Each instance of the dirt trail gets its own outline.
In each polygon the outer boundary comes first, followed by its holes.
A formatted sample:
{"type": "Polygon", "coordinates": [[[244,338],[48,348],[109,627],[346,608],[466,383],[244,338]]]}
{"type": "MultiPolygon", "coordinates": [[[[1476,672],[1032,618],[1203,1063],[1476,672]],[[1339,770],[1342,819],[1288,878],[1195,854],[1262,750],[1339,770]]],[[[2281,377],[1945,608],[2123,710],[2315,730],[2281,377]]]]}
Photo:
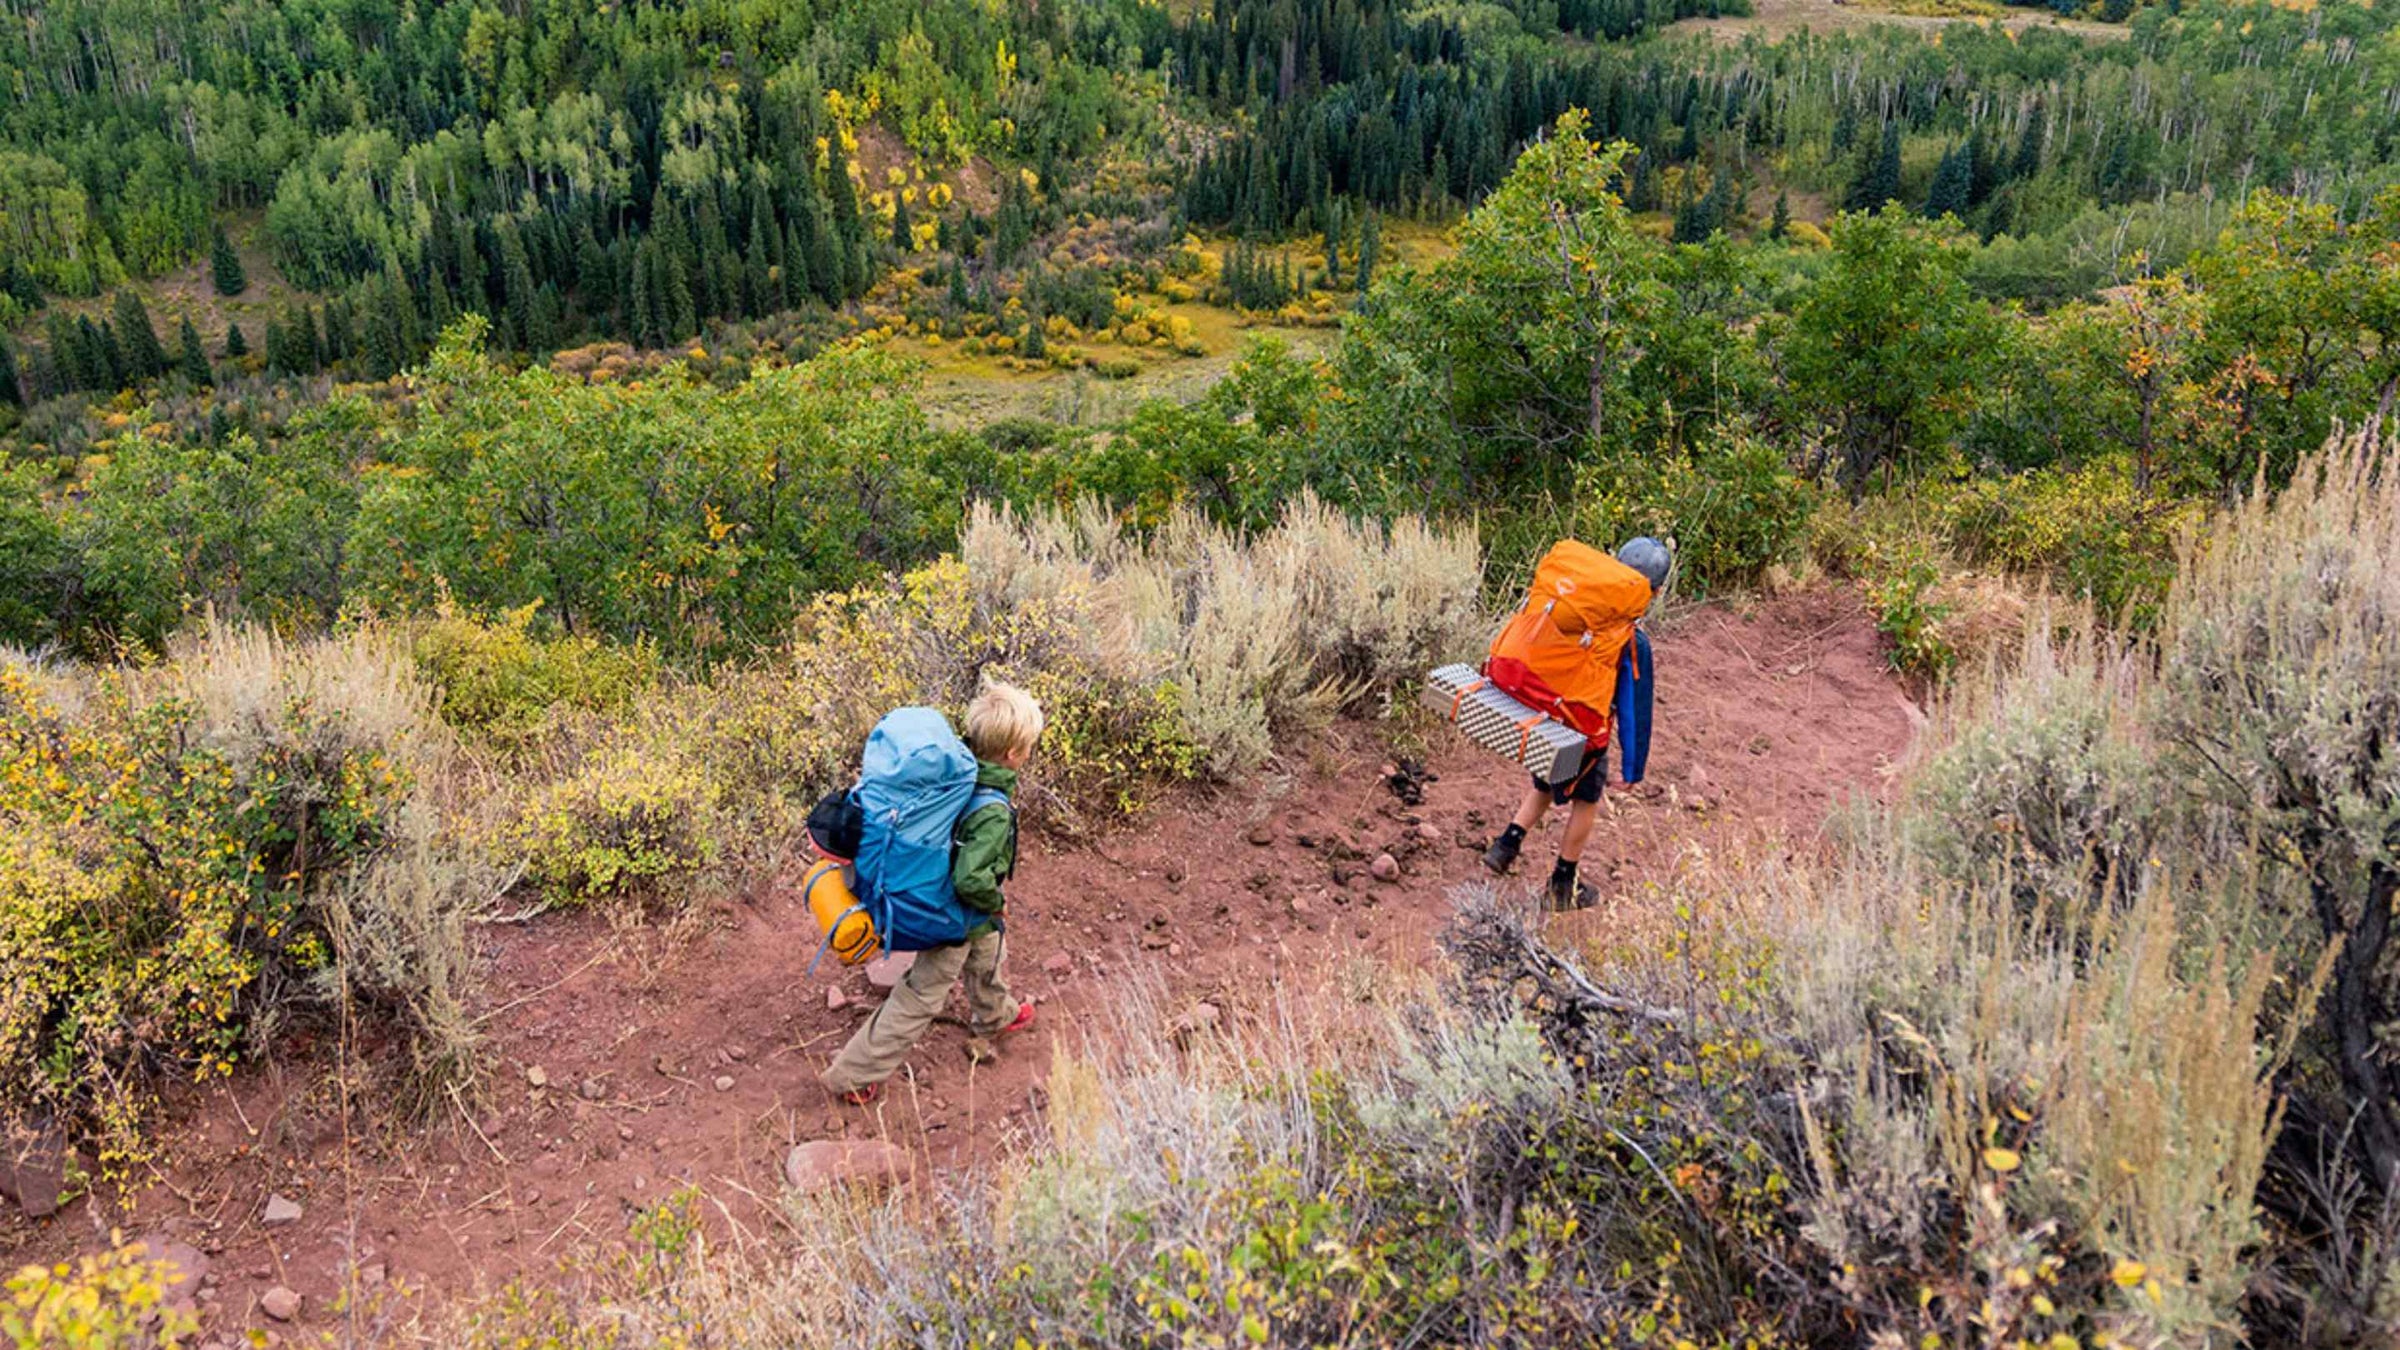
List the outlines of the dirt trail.
{"type": "MultiPolygon", "coordinates": [[[[327,1046],[176,1103],[159,1143],[168,1170],[130,1198],[131,1215],[85,1199],[39,1227],[0,1219],[0,1247],[33,1259],[91,1245],[107,1226],[184,1241],[210,1256],[209,1323],[218,1334],[265,1324],[257,1299],[278,1284],[302,1294],[301,1325],[324,1321],[352,1250],[361,1269],[450,1295],[549,1270],[574,1247],[621,1238],[629,1215],[687,1181],[704,1189],[716,1216],[764,1232],[787,1146],[818,1137],[884,1136],[940,1166],[966,1165],[1025,1136],[1056,1041],[1075,1043],[1128,971],[1151,966],[1176,1009],[1206,998],[1234,1017],[1269,1005],[1279,987],[1340,978],[1356,961],[1427,962],[1454,884],[1483,875],[1476,849],[1512,808],[1522,780],[1499,760],[1441,732],[1421,805],[1405,806],[1383,783],[1389,755],[1371,726],[1337,726],[1290,773],[1288,792],[1181,797],[1098,844],[1052,850],[1031,839],[1012,891],[1010,978],[1019,995],[1039,999],[1039,1021],[990,1066],[969,1065],[962,1027],[939,1025],[873,1111],[836,1107],[813,1076],[879,996],[859,970],[804,971],[816,934],[794,894],[778,885],[716,907],[698,933],[615,932],[585,916],[487,930],[492,1018],[484,1105],[411,1128],[358,1101],[346,1132],[327,1046]],[[301,1203],[299,1219],[268,1229],[262,1214],[270,1193],[301,1203]],[[1402,866],[1393,882],[1367,876],[1367,860],[1389,850],[1402,866]]],[[[1558,920],[1596,935],[1691,843],[1715,848],[1767,834],[1804,844],[1845,794],[1879,790],[1917,722],[1855,597],[1822,592],[1763,602],[1747,615],[1712,606],[1686,614],[1659,635],[1658,726],[1649,783],[1612,794],[1584,869],[1607,897],[1596,910],[1558,920]]],[[[1537,839],[1510,885],[1538,882],[1555,845],[1537,839]]]]}

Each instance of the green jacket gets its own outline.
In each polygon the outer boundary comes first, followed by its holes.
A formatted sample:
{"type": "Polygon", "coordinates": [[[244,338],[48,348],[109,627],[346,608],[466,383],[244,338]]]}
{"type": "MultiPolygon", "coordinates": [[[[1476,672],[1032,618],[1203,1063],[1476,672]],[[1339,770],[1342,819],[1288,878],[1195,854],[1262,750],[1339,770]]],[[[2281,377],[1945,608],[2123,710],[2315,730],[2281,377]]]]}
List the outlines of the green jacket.
{"type": "Polygon", "coordinates": [[[992,917],[969,930],[970,940],[996,928],[1006,900],[1002,888],[1015,867],[1017,850],[1016,827],[1013,799],[1018,777],[1016,770],[978,760],[977,787],[996,790],[1012,799],[1010,806],[988,805],[968,815],[960,824],[954,856],[952,877],[954,889],[965,908],[992,917]]]}

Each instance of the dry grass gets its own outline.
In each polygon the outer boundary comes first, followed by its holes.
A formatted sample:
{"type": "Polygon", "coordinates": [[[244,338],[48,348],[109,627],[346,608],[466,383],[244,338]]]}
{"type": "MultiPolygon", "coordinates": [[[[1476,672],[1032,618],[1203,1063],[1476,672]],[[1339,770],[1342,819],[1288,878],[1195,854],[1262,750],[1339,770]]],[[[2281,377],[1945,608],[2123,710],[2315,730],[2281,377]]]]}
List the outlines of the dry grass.
{"type": "Polygon", "coordinates": [[[1180,509],[1150,539],[1133,538],[1096,504],[1024,513],[978,505],[962,535],[961,552],[986,608],[1022,603],[1031,596],[1079,596],[1100,632],[1118,635],[1126,657],[1162,673],[1174,692],[1183,728],[1216,773],[1235,773],[1272,758],[1277,738],[1320,722],[1334,707],[1368,689],[1387,688],[1471,647],[1484,624],[1479,602],[1481,555],[1473,529],[1441,530],[1409,518],[1388,526],[1351,519],[1304,493],[1272,528],[1247,540],[1180,509]]]}

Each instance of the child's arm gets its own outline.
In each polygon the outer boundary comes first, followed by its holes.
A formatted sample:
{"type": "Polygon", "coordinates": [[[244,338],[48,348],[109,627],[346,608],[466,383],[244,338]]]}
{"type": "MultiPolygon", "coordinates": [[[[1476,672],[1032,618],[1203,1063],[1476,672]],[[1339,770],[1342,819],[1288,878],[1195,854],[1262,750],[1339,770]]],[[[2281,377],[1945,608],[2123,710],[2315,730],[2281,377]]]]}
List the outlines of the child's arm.
{"type": "Polygon", "coordinates": [[[971,814],[962,825],[953,868],[953,888],[964,906],[980,913],[999,913],[1006,902],[1002,890],[1015,825],[1013,809],[995,802],[971,814]]]}

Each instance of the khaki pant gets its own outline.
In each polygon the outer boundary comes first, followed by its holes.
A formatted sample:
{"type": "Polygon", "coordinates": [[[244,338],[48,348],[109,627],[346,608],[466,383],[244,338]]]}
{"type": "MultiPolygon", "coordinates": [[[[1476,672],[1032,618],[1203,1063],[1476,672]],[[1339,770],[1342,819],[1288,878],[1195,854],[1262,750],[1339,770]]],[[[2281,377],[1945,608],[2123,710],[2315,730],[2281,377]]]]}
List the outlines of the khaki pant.
{"type": "Polygon", "coordinates": [[[970,1028],[978,1035],[990,1035],[1013,1022],[1019,1007],[998,973],[1004,953],[1004,936],[991,931],[964,944],[921,951],[879,1009],[856,1032],[819,1080],[835,1093],[852,1091],[888,1078],[940,1014],[954,985],[964,978],[968,1000],[970,1028]]]}

